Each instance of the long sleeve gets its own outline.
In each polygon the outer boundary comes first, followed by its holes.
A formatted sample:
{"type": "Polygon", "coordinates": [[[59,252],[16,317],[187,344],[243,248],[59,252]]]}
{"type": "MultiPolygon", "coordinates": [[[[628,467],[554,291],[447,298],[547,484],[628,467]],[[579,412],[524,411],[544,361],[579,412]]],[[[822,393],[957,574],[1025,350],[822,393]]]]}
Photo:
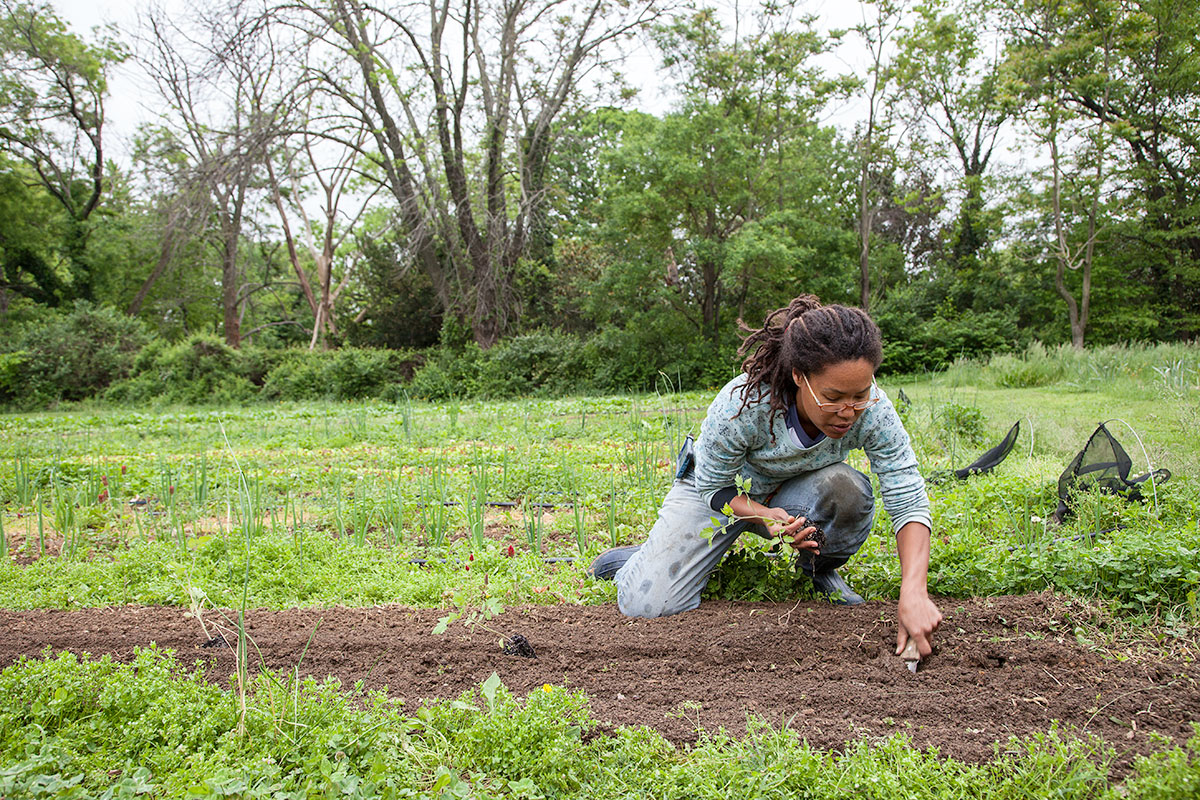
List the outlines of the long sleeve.
{"type": "Polygon", "coordinates": [[[863,448],[871,464],[871,469],[879,478],[883,504],[889,515],[894,532],[909,521],[919,521],[932,528],[928,496],[909,437],[891,402],[885,398],[877,405],[878,409],[864,439],[863,448]]]}

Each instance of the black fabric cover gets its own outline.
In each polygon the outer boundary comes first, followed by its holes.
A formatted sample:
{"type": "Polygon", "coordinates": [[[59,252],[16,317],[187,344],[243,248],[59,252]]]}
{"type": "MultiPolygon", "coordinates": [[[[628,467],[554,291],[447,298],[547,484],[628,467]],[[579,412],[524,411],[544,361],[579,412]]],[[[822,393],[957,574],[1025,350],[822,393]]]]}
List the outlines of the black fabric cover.
{"type": "Polygon", "coordinates": [[[1153,476],[1154,483],[1162,483],[1169,479],[1171,473],[1163,468],[1131,478],[1132,460],[1125,450],[1102,422],[1059,478],[1058,485],[1059,503],[1052,516],[1061,523],[1071,512],[1067,502],[1072,492],[1093,489],[1122,496],[1129,500],[1143,501],[1141,485],[1153,476]]]}
{"type": "Polygon", "coordinates": [[[934,484],[940,484],[952,478],[966,480],[969,476],[990,472],[1006,458],[1012,450],[1018,437],[1020,428],[1018,420],[1009,430],[1001,442],[987,451],[968,466],[954,470],[939,470],[934,472],[927,477],[927,481],[934,484]]]}
{"type": "Polygon", "coordinates": [[[1018,420],[1009,430],[1002,441],[997,445],[987,451],[971,464],[966,467],[953,471],[956,478],[965,479],[972,475],[985,473],[990,471],[1000,464],[1011,452],[1019,435],[1020,426],[1018,420]]]}

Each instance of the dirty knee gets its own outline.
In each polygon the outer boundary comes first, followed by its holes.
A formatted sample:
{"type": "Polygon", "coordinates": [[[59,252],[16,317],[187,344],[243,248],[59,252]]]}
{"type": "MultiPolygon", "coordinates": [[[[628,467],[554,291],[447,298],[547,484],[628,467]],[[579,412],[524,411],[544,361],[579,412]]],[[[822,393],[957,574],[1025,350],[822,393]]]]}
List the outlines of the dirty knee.
{"type": "Polygon", "coordinates": [[[698,598],[691,602],[668,592],[659,591],[651,580],[643,580],[636,587],[618,587],[618,608],[623,615],[631,617],[652,618],[668,616],[695,608],[698,604],[698,598]]]}

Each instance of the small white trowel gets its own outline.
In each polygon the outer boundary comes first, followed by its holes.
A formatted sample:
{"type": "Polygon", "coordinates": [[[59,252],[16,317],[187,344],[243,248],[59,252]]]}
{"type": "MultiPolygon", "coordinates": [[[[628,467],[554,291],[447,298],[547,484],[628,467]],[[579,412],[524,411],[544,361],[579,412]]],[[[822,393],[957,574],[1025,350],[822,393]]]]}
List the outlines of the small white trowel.
{"type": "Polygon", "coordinates": [[[917,672],[919,663],[921,658],[916,644],[914,639],[910,638],[907,643],[901,654],[901,658],[904,660],[909,671],[913,673],[917,672]]]}

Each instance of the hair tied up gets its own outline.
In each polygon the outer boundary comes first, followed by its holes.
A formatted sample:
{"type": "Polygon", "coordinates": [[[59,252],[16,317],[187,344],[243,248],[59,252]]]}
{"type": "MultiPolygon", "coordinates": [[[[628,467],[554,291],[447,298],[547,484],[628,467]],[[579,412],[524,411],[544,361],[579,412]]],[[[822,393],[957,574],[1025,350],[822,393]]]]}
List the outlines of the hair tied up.
{"type": "Polygon", "coordinates": [[[771,411],[768,424],[773,426],[776,415],[786,410],[788,401],[798,389],[792,378],[793,370],[808,376],[836,363],[865,359],[876,369],[882,361],[882,343],[879,329],[865,311],[837,304],[824,306],[814,294],[796,296],[788,306],[768,313],[761,328],[751,329],[739,320],[741,329],[746,335],[738,352],[744,359],[742,367],[747,378],[742,386],[742,404],[738,414],[755,398],[768,394],[771,411]],[[800,323],[794,335],[790,330],[798,319],[800,323]],[[807,314],[818,309],[821,313],[807,314]]]}

